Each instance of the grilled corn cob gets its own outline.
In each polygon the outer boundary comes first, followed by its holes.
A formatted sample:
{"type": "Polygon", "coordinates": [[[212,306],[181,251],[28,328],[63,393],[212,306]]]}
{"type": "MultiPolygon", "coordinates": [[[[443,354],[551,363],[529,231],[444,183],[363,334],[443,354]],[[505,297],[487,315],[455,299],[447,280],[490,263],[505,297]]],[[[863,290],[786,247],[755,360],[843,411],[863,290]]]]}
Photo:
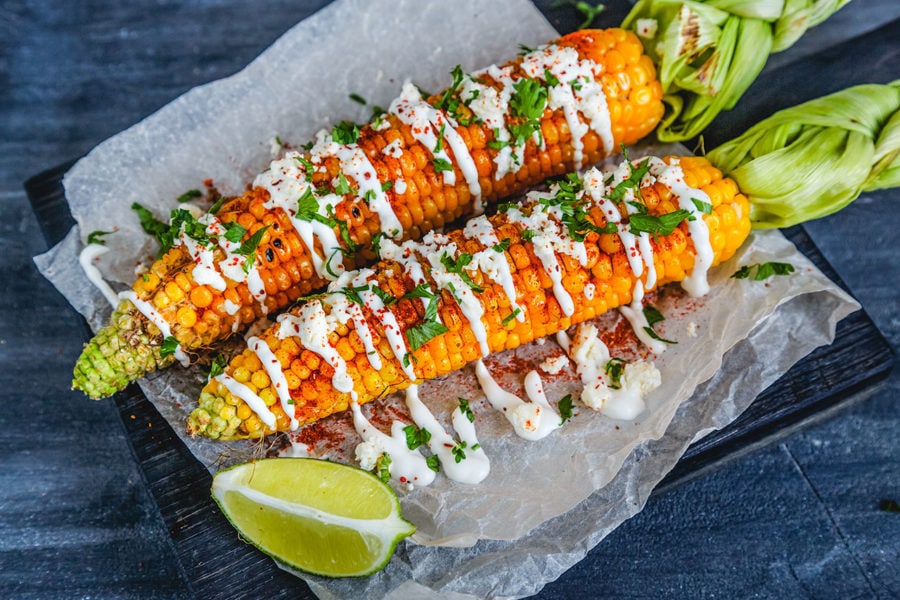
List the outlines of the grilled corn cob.
{"type": "Polygon", "coordinates": [[[691,280],[689,292],[704,293],[705,269],[731,256],[749,233],[749,203],[734,183],[702,157],[626,162],[605,184],[599,171],[589,170],[582,183],[574,175],[552,187],[548,194],[532,194],[522,207],[503,206],[495,216],[472,219],[465,228],[445,235],[428,234],[422,242],[388,246],[376,268],[345,275],[322,299],[313,299],[279,317],[279,323],[248,343],[249,347],[231,360],[224,373],[210,379],[188,421],[188,432],[223,439],[261,436],[311,422],[347,408],[352,399],[364,403],[417,381],[439,377],[489,353],[510,349],[629,303],[645,291],[669,282],[691,280]]]}
{"type": "Polygon", "coordinates": [[[334,279],[346,268],[372,261],[380,238],[414,239],[455,219],[481,211],[482,202],[492,202],[548,178],[598,160],[650,133],[662,115],[661,91],[653,65],[632,33],[614,29],[573,33],[506,64],[469,75],[455,69],[453,87],[425,100],[408,84],[390,112],[361,128],[343,123],[318,141],[310,152],[288,154],[257,178],[252,189],[199,222],[189,220],[169,235],[177,242],[133,287],[133,293],[121,301],[109,323],[86,346],[75,367],[73,386],[94,398],[107,396],[147,373],[212,344],[334,279]],[[227,273],[225,277],[197,273],[197,264],[227,273]],[[245,232],[224,243],[236,222],[245,232]]]}

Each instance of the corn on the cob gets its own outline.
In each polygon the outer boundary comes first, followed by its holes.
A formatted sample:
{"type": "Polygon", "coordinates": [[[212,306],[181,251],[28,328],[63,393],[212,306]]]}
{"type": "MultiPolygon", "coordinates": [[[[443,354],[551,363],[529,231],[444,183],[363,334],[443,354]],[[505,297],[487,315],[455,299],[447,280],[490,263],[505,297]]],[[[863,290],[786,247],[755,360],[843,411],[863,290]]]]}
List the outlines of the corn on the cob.
{"type": "Polygon", "coordinates": [[[749,204],[736,186],[704,158],[684,158],[625,163],[605,186],[601,174],[592,168],[581,183],[574,176],[516,208],[470,221],[466,228],[443,235],[428,235],[423,242],[387,247],[390,258],[333,284],[328,295],[305,303],[278,318],[280,323],[249,343],[249,347],[233,358],[223,374],[210,379],[188,421],[188,432],[222,439],[260,436],[313,421],[346,409],[353,398],[361,404],[417,381],[442,376],[486,354],[513,348],[632,302],[632,297],[669,282],[691,280],[692,292],[704,293],[705,269],[731,256],[749,233],[749,204]]]}
{"type": "Polygon", "coordinates": [[[347,125],[320,139],[310,153],[290,153],[257,178],[254,187],[199,224],[206,247],[199,249],[184,225],[177,242],[133,287],[133,294],[120,303],[110,324],[88,344],[76,365],[73,386],[95,398],[109,395],[148,372],[172,363],[173,356],[207,347],[267,313],[281,308],[338,276],[344,268],[374,260],[378,238],[415,239],[458,218],[477,213],[485,203],[522,191],[525,187],[598,160],[650,133],[662,115],[661,90],[652,64],[634,34],[616,29],[573,33],[501,67],[493,67],[469,76],[455,70],[453,87],[424,101],[408,86],[389,113],[360,129],[347,125]],[[257,235],[258,246],[235,257],[240,242],[221,242],[231,222],[244,228],[243,243],[257,235]],[[213,269],[227,261],[236,278],[198,275],[196,264],[213,269]],[[250,268],[239,271],[245,255],[250,268]]]}

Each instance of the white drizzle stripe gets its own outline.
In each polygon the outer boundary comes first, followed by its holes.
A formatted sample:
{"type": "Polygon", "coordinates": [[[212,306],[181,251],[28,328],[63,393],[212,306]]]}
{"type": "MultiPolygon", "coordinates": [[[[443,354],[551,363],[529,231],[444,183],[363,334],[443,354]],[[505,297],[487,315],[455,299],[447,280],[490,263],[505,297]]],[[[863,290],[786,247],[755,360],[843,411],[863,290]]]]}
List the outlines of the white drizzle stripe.
{"type": "MultiPolygon", "coordinates": [[[[117,298],[129,300],[141,314],[142,314],[159,329],[164,339],[172,336],[170,325],[156,309],[149,303],[140,299],[133,290],[127,290],[119,293],[117,298]]],[[[182,366],[186,367],[190,365],[189,357],[183,352],[179,343],[174,352],[174,357],[179,361],[182,366]]]]}
{"type": "Polygon", "coordinates": [[[363,150],[356,143],[348,146],[342,146],[337,151],[337,156],[340,161],[342,171],[353,178],[357,185],[359,198],[367,202],[370,209],[378,215],[380,228],[382,232],[394,237],[399,237],[403,230],[402,225],[397,217],[379,180],[375,169],[363,150]]]}
{"type": "Polygon", "coordinates": [[[288,384],[280,363],[264,339],[256,337],[250,337],[247,341],[248,347],[256,354],[267,373],[279,397],[283,411],[286,415],[290,415],[290,430],[296,430],[299,424],[295,416],[295,407],[289,391],[288,384]]]}
{"type": "Polygon", "coordinates": [[[665,343],[653,338],[647,333],[645,328],[650,328],[649,323],[643,311],[643,307],[644,289],[641,281],[637,281],[635,284],[632,303],[629,305],[621,306],[619,309],[629,322],[639,340],[649,347],[651,351],[657,354],[664,352],[667,346],[665,343]]]}
{"type": "Polygon", "coordinates": [[[328,334],[332,329],[329,325],[328,318],[320,301],[316,300],[305,303],[300,309],[297,315],[286,313],[279,316],[277,320],[279,324],[278,337],[282,339],[289,337],[297,337],[303,347],[318,355],[334,368],[335,373],[332,379],[332,383],[336,390],[350,394],[355,401],[357,395],[353,385],[353,381],[347,371],[347,364],[337,351],[328,341],[328,334]]]}
{"type": "MultiPolygon", "coordinates": [[[[440,424],[428,408],[419,399],[417,386],[413,385],[406,389],[406,404],[415,423],[420,428],[425,429],[432,435],[427,443],[432,453],[438,457],[443,471],[450,479],[461,483],[476,484],[482,481],[488,474],[490,470],[490,464],[488,458],[480,447],[475,450],[470,448],[478,442],[474,435],[469,436],[473,443],[466,442],[466,447],[462,449],[466,457],[458,462],[452,450],[458,444],[440,424]]],[[[454,418],[454,429],[457,424],[454,418]]],[[[473,427],[471,433],[475,433],[473,427]]]]}
{"type": "Polygon", "coordinates": [[[110,250],[107,246],[99,244],[94,244],[88,243],[79,254],[79,263],[85,274],[89,280],[101,293],[114,309],[119,305],[119,297],[104,279],[99,269],[93,264],[96,259],[110,250]]]}
{"type": "Polygon", "coordinates": [[[260,419],[269,429],[274,429],[276,424],[276,417],[268,408],[263,400],[249,388],[226,374],[221,374],[213,378],[226,387],[230,393],[244,401],[248,406],[260,419]]]}
{"type": "Polygon", "coordinates": [[[390,457],[391,462],[388,468],[392,478],[404,483],[427,486],[434,480],[435,472],[429,468],[425,459],[418,450],[409,450],[406,441],[406,436],[403,430],[404,424],[398,421],[393,421],[390,436],[380,431],[365,418],[358,404],[354,401],[350,404],[355,429],[364,442],[356,447],[356,455],[363,469],[370,470],[374,467],[374,460],[383,452],[390,457]]]}
{"type": "MultiPolygon", "coordinates": [[[[364,345],[369,363],[376,371],[380,371],[383,366],[380,355],[375,348],[371,331],[362,309],[363,307],[358,304],[348,301],[348,311],[354,323],[357,334],[364,345]]],[[[359,287],[368,284],[370,278],[375,272],[367,268],[359,271],[350,284],[354,287],[359,287]]],[[[360,296],[365,306],[373,310],[372,298],[378,299],[372,291],[362,291],[360,296]]]]}
{"type": "Polygon", "coordinates": [[[480,216],[468,221],[464,229],[464,235],[469,238],[478,240],[486,249],[474,254],[470,267],[480,269],[491,280],[500,283],[510,303],[510,311],[516,315],[516,319],[520,322],[525,322],[525,311],[521,309],[517,301],[517,292],[505,251],[498,252],[492,248],[500,243],[490,219],[480,216]]]}
{"type": "MultiPolygon", "coordinates": [[[[546,398],[541,402],[542,390],[532,398],[537,401],[525,402],[517,396],[502,389],[496,382],[490,374],[482,360],[478,360],[474,366],[479,383],[489,402],[496,410],[501,411],[513,427],[516,434],[524,439],[535,441],[545,437],[560,426],[560,417],[546,402],[546,398]]],[[[532,381],[532,393],[536,392],[532,381]]]]}
{"type": "MultiPolygon", "coordinates": [[[[423,100],[419,90],[407,80],[402,87],[401,95],[392,102],[388,112],[395,115],[400,121],[409,126],[413,137],[430,151],[435,159],[451,162],[449,156],[444,149],[437,150],[439,138],[436,132],[445,124],[445,134],[447,129],[453,127],[441,113],[423,100]]],[[[456,181],[455,170],[442,171],[444,185],[454,185],[456,181]]]]}

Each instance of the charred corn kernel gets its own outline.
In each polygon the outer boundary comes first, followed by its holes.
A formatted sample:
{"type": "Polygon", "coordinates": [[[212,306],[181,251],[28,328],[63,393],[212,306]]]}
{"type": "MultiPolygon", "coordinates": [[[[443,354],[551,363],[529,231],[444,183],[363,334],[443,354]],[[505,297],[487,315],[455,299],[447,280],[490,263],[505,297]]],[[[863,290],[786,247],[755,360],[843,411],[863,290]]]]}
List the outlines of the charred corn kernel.
{"type": "MultiPolygon", "coordinates": [[[[504,164],[500,149],[488,145],[495,133],[461,101],[450,118],[477,172],[477,183],[468,181],[455,150],[448,154],[456,181],[450,185],[436,169],[434,145],[422,143],[398,113],[382,117],[383,126],[363,125],[355,144],[366,155],[381,184],[403,181],[403,188],[385,191],[387,205],[402,227],[402,238],[415,238],[476,211],[479,206],[510,196],[546,179],[595,162],[650,133],[663,115],[662,93],[653,65],[640,50],[640,40],[624,30],[596,31],[584,30],[559,38],[554,47],[575,50],[583,64],[594,71],[591,83],[599,82],[606,97],[612,123],[609,132],[590,129],[601,121],[575,110],[574,114],[589,131],[575,140],[563,107],[545,107],[536,123],[543,134],[542,144],[526,141],[519,164],[504,164]],[[383,152],[392,143],[395,152],[383,152]]],[[[325,258],[321,239],[313,241],[311,249],[302,241],[291,220],[265,186],[253,188],[226,203],[215,216],[224,224],[236,222],[248,230],[243,241],[267,226],[254,255],[247,257],[255,274],[246,282],[227,280],[224,291],[196,283],[192,275],[196,263],[184,246],[175,246],[150,270],[159,277],[159,283],[140,287],[160,310],[174,304],[176,311],[188,302],[201,316],[203,308],[220,316],[219,323],[197,322],[194,326],[172,331],[185,351],[211,346],[235,330],[244,328],[266,313],[283,309],[292,299],[310,294],[327,283],[325,270],[315,268],[315,262],[325,258]],[[261,282],[265,293],[253,295],[247,287],[261,282]]],[[[387,225],[366,198],[350,191],[334,205],[335,224],[332,231],[347,256],[342,258],[347,269],[375,260],[371,242],[387,225]],[[362,244],[358,252],[351,252],[346,239],[362,244]]],[[[140,369],[126,371],[124,365],[81,363],[74,384],[95,398],[112,384],[98,385],[105,372],[115,373],[116,388],[143,375],[140,369]]],[[[339,158],[320,154],[315,162],[320,165],[311,176],[311,188],[337,191],[335,183],[342,174],[352,190],[361,187],[351,174],[343,173],[339,158]]],[[[513,80],[534,76],[522,57],[505,64],[513,80]]],[[[478,83],[503,92],[509,84],[495,79],[485,70],[477,75],[478,83]]],[[[214,265],[227,258],[223,250],[216,245],[214,265]]],[[[426,99],[433,106],[440,106],[443,92],[426,99]]],[[[545,73],[537,73],[542,86],[547,86],[545,73]]],[[[511,126],[520,117],[511,113],[507,118],[511,126]]],[[[158,361],[146,363],[151,370],[160,366],[158,361]]],[[[162,316],[173,324],[174,314],[162,316]]],[[[136,339],[128,331],[122,337],[136,339]]]]}
{"type": "MultiPolygon", "coordinates": [[[[646,268],[640,278],[635,275],[627,258],[628,247],[609,243],[607,234],[588,232],[583,241],[588,259],[586,263],[565,254],[555,254],[559,278],[568,294],[563,297],[531,243],[521,240],[526,226],[506,213],[498,213],[488,220],[495,230],[510,238],[509,252],[504,253],[516,289],[515,300],[526,319],[517,321],[501,283],[475,268],[468,273],[482,290],[473,292],[481,309],[478,331],[451,293],[440,292],[438,312],[447,331],[430,337],[415,349],[403,348],[396,356],[383,333],[387,325],[369,309],[364,309],[368,329],[382,338],[376,346],[382,368],[372,367],[371,358],[349,341],[358,335],[355,321],[346,321],[346,327],[331,327],[329,340],[341,359],[320,360],[316,366],[309,360],[314,353],[294,343],[289,373],[301,380],[300,387],[291,391],[291,397],[308,401],[305,405],[294,404],[294,417],[305,424],[344,409],[350,399],[349,388],[337,389],[333,383],[339,374],[349,379],[360,404],[378,397],[386,390],[401,390],[413,381],[440,377],[483,355],[482,344],[491,352],[514,348],[537,337],[549,335],[631,301],[637,281],[646,281],[646,268]],[[595,290],[589,299],[583,291],[589,283],[595,290]],[[309,370],[301,375],[293,367],[298,363],[309,370]],[[605,253],[604,246],[615,249],[612,255],[605,253]],[[404,362],[413,370],[411,376],[406,370],[404,362]]],[[[749,232],[749,212],[735,208],[746,201],[739,194],[724,198],[711,214],[695,213],[708,227],[714,265],[728,258],[749,232]]],[[[653,247],[659,285],[683,279],[692,269],[700,239],[690,238],[686,219],[670,232],[647,238],[653,247]]],[[[426,255],[451,244],[472,256],[494,251],[456,229],[432,246],[422,245],[411,249],[413,258],[428,265],[426,255]]],[[[408,275],[394,263],[387,261],[378,264],[370,282],[385,292],[399,296],[415,287],[408,275]]],[[[408,337],[410,330],[424,322],[424,312],[419,301],[402,300],[388,308],[408,337]]],[[[706,181],[696,195],[717,186],[722,176],[703,159],[683,162],[680,168],[695,181],[706,181]]],[[[647,197],[658,196],[657,208],[677,201],[672,192],[657,177],[647,177],[642,185],[647,197]]],[[[190,433],[206,434],[199,416],[219,388],[211,382],[202,394],[198,417],[190,420],[190,433]]],[[[268,434],[267,428],[252,429],[252,422],[246,420],[234,430],[237,437],[256,437],[268,434]]],[[[287,339],[279,339],[277,327],[260,334],[277,353],[287,339]]],[[[292,310],[298,316],[308,307],[327,312],[333,304],[323,300],[292,310]]],[[[225,372],[236,372],[254,362],[253,351],[245,348],[241,367],[227,366],[225,372]]],[[[437,269],[426,270],[428,285],[437,291],[437,269]]],[[[547,235],[565,236],[563,226],[550,223],[547,235]]],[[[525,213],[541,210],[537,200],[523,206],[525,213]]],[[[658,209],[646,214],[659,217],[658,209]]]]}
{"type": "Polygon", "coordinates": [[[176,312],[176,320],[181,327],[190,328],[197,322],[197,314],[195,310],[189,306],[183,306],[176,312]]]}

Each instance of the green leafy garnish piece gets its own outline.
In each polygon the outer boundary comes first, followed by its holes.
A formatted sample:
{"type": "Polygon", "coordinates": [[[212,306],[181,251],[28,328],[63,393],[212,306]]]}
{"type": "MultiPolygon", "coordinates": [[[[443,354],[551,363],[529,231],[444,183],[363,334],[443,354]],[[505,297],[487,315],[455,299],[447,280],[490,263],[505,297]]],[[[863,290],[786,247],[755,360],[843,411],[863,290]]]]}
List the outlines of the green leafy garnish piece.
{"type": "Polygon", "coordinates": [[[363,106],[367,104],[366,100],[360,95],[355,93],[350,93],[349,98],[353,101],[363,106]]]}
{"type": "Polygon", "coordinates": [[[446,110],[450,115],[455,115],[458,109],[459,100],[456,96],[457,91],[462,84],[465,75],[460,65],[457,65],[450,71],[453,79],[451,84],[445,91],[438,102],[436,108],[446,110]]]}
{"type": "Polygon", "coordinates": [[[390,468],[392,461],[388,453],[384,453],[376,460],[375,471],[376,476],[384,483],[388,483],[391,477],[390,468]]]}
{"type": "Polygon", "coordinates": [[[789,275],[795,271],[794,266],[789,263],[777,262],[767,262],[743,266],[730,276],[737,279],[744,279],[749,278],[754,271],[753,280],[758,281],[765,280],[772,276],[781,275],[789,275]]]}
{"type": "Polygon", "coordinates": [[[334,189],[335,194],[343,196],[343,195],[350,194],[356,195],[357,190],[351,187],[348,181],[343,173],[339,173],[338,178],[338,183],[334,189]]]}
{"type": "Polygon", "coordinates": [[[648,304],[643,308],[644,315],[647,320],[649,325],[652,326],[656,324],[665,320],[664,316],[655,306],[648,304]]]}
{"type": "Polygon", "coordinates": [[[451,162],[445,159],[441,158],[433,158],[432,162],[435,172],[453,171],[454,168],[451,162]]]}
{"type": "Polygon", "coordinates": [[[560,84],[559,80],[550,70],[545,68],[544,71],[544,78],[548,86],[554,87],[560,84]]]}
{"type": "Polygon", "coordinates": [[[406,331],[406,335],[410,350],[415,351],[427,343],[435,337],[449,331],[447,327],[441,323],[436,321],[426,321],[411,327],[406,331]]]}
{"type": "Polygon", "coordinates": [[[465,459],[466,455],[464,450],[467,448],[467,441],[459,441],[451,450],[454,457],[455,462],[458,463],[465,459]]]}
{"type": "Polygon", "coordinates": [[[403,430],[406,436],[406,442],[407,446],[410,450],[414,450],[421,446],[426,445],[431,438],[430,432],[424,428],[418,428],[415,424],[411,424],[404,427],[403,430]]]}
{"type": "Polygon", "coordinates": [[[656,216],[643,213],[636,213],[629,216],[629,228],[632,233],[637,234],[644,232],[648,233],[654,237],[670,235],[679,224],[685,220],[693,220],[692,214],[687,209],[679,209],[672,212],[656,216]]]}
{"type": "Polygon", "coordinates": [[[213,215],[217,214],[220,209],[226,200],[225,196],[219,196],[215,201],[210,207],[206,213],[213,214],[213,215]]]}
{"type": "Polygon", "coordinates": [[[226,233],[222,236],[227,240],[233,243],[239,243],[245,234],[247,230],[242,226],[236,222],[225,223],[226,233]]]}
{"type": "Polygon", "coordinates": [[[249,238],[243,242],[239,248],[235,250],[235,253],[247,257],[242,266],[245,273],[249,273],[255,261],[255,253],[260,243],[265,232],[270,226],[267,225],[259,229],[249,238]]]}
{"type": "Polygon", "coordinates": [[[480,293],[484,290],[474,282],[469,274],[465,271],[465,267],[472,262],[473,256],[467,253],[462,253],[454,260],[448,253],[444,252],[440,259],[441,264],[446,268],[448,272],[457,274],[475,293],[480,293]]]}
{"type": "Polygon", "coordinates": [[[496,244],[491,247],[495,252],[502,253],[506,251],[509,247],[511,242],[510,238],[505,238],[501,240],[496,244]]]}
{"type": "Polygon", "coordinates": [[[561,418],[560,425],[562,425],[573,416],[573,400],[571,394],[568,394],[559,400],[557,407],[561,418]]]}
{"type": "Polygon", "coordinates": [[[513,84],[514,92],[510,98],[509,104],[511,109],[512,115],[524,119],[522,123],[514,125],[509,128],[517,146],[522,145],[536,133],[540,134],[540,120],[547,103],[547,90],[537,79],[523,78],[513,84]]]}
{"type": "Polygon", "coordinates": [[[313,193],[311,188],[307,187],[302,195],[298,200],[298,205],[295,217],[298,219],[306,221],[312,221],[318,215],[319,205],[318,200],[313,193]]]}
{"type": "Polygon", "coordinates": [[[633,189],[639,196],[640,185],[643,178],[649,171],[649,158],[645,158],[636,168],[629,160],[623,144],[622,149],[630,169],[629,177],[617,184],[613,190],[608,196],[609,200],[620,201],[625,195],[628,189],[633,189]]]}
{"type": "Polygon", "coordinates": [[[623,359],[613,357],[609,360],[604,367],[604,370],[609,378],[609,387],[612,389],[621,389],[621,378],[623,374],[626,363],[623,359]]]}
{"type": "Polygon", "coordinates": [[[173,336],[166,336],[163,341],[160,348],[160,357],[164,358],[168,356],[173,355],[178,350],[179,344],[178,340],[173,336]]]}
{"type": "Polygon", "coordinates": [[[224,369],[226,365],[226,359],[224,355],[218,354],[213,360],[210,366],[210,372],[208,373],[207,380],[210,380],[224,373],[224,369]]]}
{"type": "Polygon", "coordinates": [[[469,400],[462,397],[458,397],[459,408],[461,413],[471,422],[474,423],[474,414],[470,407],[469,400]]]}
{"type": "Polygon", "coordinates": [[[92,244],[105,245],[105,241],[101,239],[103,236],[108,235],[114,233],[114,231],[107,231],[95,230],[90,233],[87,238],[87,243],[92,244]]]}
{"type": "Polygon", "coordinates": [[[428,468],[435,472],[438,472],[440,468],[440,461],[437,455],[431,455],[426,458],[426,464],[428,468]]]}
{"type": "Polygon", "coordinates": [[[562,222],[567,228],[569,237],[576,241],[583,241],[589,231],[600,233],[610,233],[615,231],[615,224],[612,224],[613,230],[609,232],[609,227],[598,227],[587,218],[587,209],[591,205],[578,195],[582,188],[582,182],[576,173],[568,173],[566,177],[556,183],[558,190],[554,196],[539,199],[539,204],[546,207],[553,206],[559,207],[562,222]]]}
{"type": "MultiPolygon", "coordinates": [[[[141,226],[145,233],[158,239],[163,246],[163,237],[169,232],[169,225],[155,218],[152,212],[137,202],[135,202],[130,206],[137,214],[139,218],[141,226]]],[[[163,253],[169,248],[167,247],[160,252],[163,253]]]]}
{"type": "Polygon", "coordinates": [[[642,328],[652,339],[666,343],[671,344],[677,344],[678,342],[670,340],[663,338],[658,334],[649,326],[642,328]]]}
{"type": "Polygon", "coordinates": [[[189,189],[184,193],[180,195],[177,199],[178,203],[183,203],[202,196],[202,192],[197,189],[189,189]]]}
{"type": "Polygon", "coordinates": [[[333,140],[339,144],[346,145],[352,144],[358,141],[360,134],[360,130],[357,124],[347,121],[342,121],[334,126],[331,133],[333,140]]]}
{"type": "Polygon", "coordinates": [[[521,308],[517,308],[508,315],[502,319],[502,325],[505,327],[514,319],[518,317],[521,312],[521,308]]]}
{"type": "Polygon", "coordinates": [[[699,199],[691,197],[691,201],[697,209],[697,210],[703,214],[711,214],[713,210],[713,207],[711,203],[703,201],[699,199]]]}

